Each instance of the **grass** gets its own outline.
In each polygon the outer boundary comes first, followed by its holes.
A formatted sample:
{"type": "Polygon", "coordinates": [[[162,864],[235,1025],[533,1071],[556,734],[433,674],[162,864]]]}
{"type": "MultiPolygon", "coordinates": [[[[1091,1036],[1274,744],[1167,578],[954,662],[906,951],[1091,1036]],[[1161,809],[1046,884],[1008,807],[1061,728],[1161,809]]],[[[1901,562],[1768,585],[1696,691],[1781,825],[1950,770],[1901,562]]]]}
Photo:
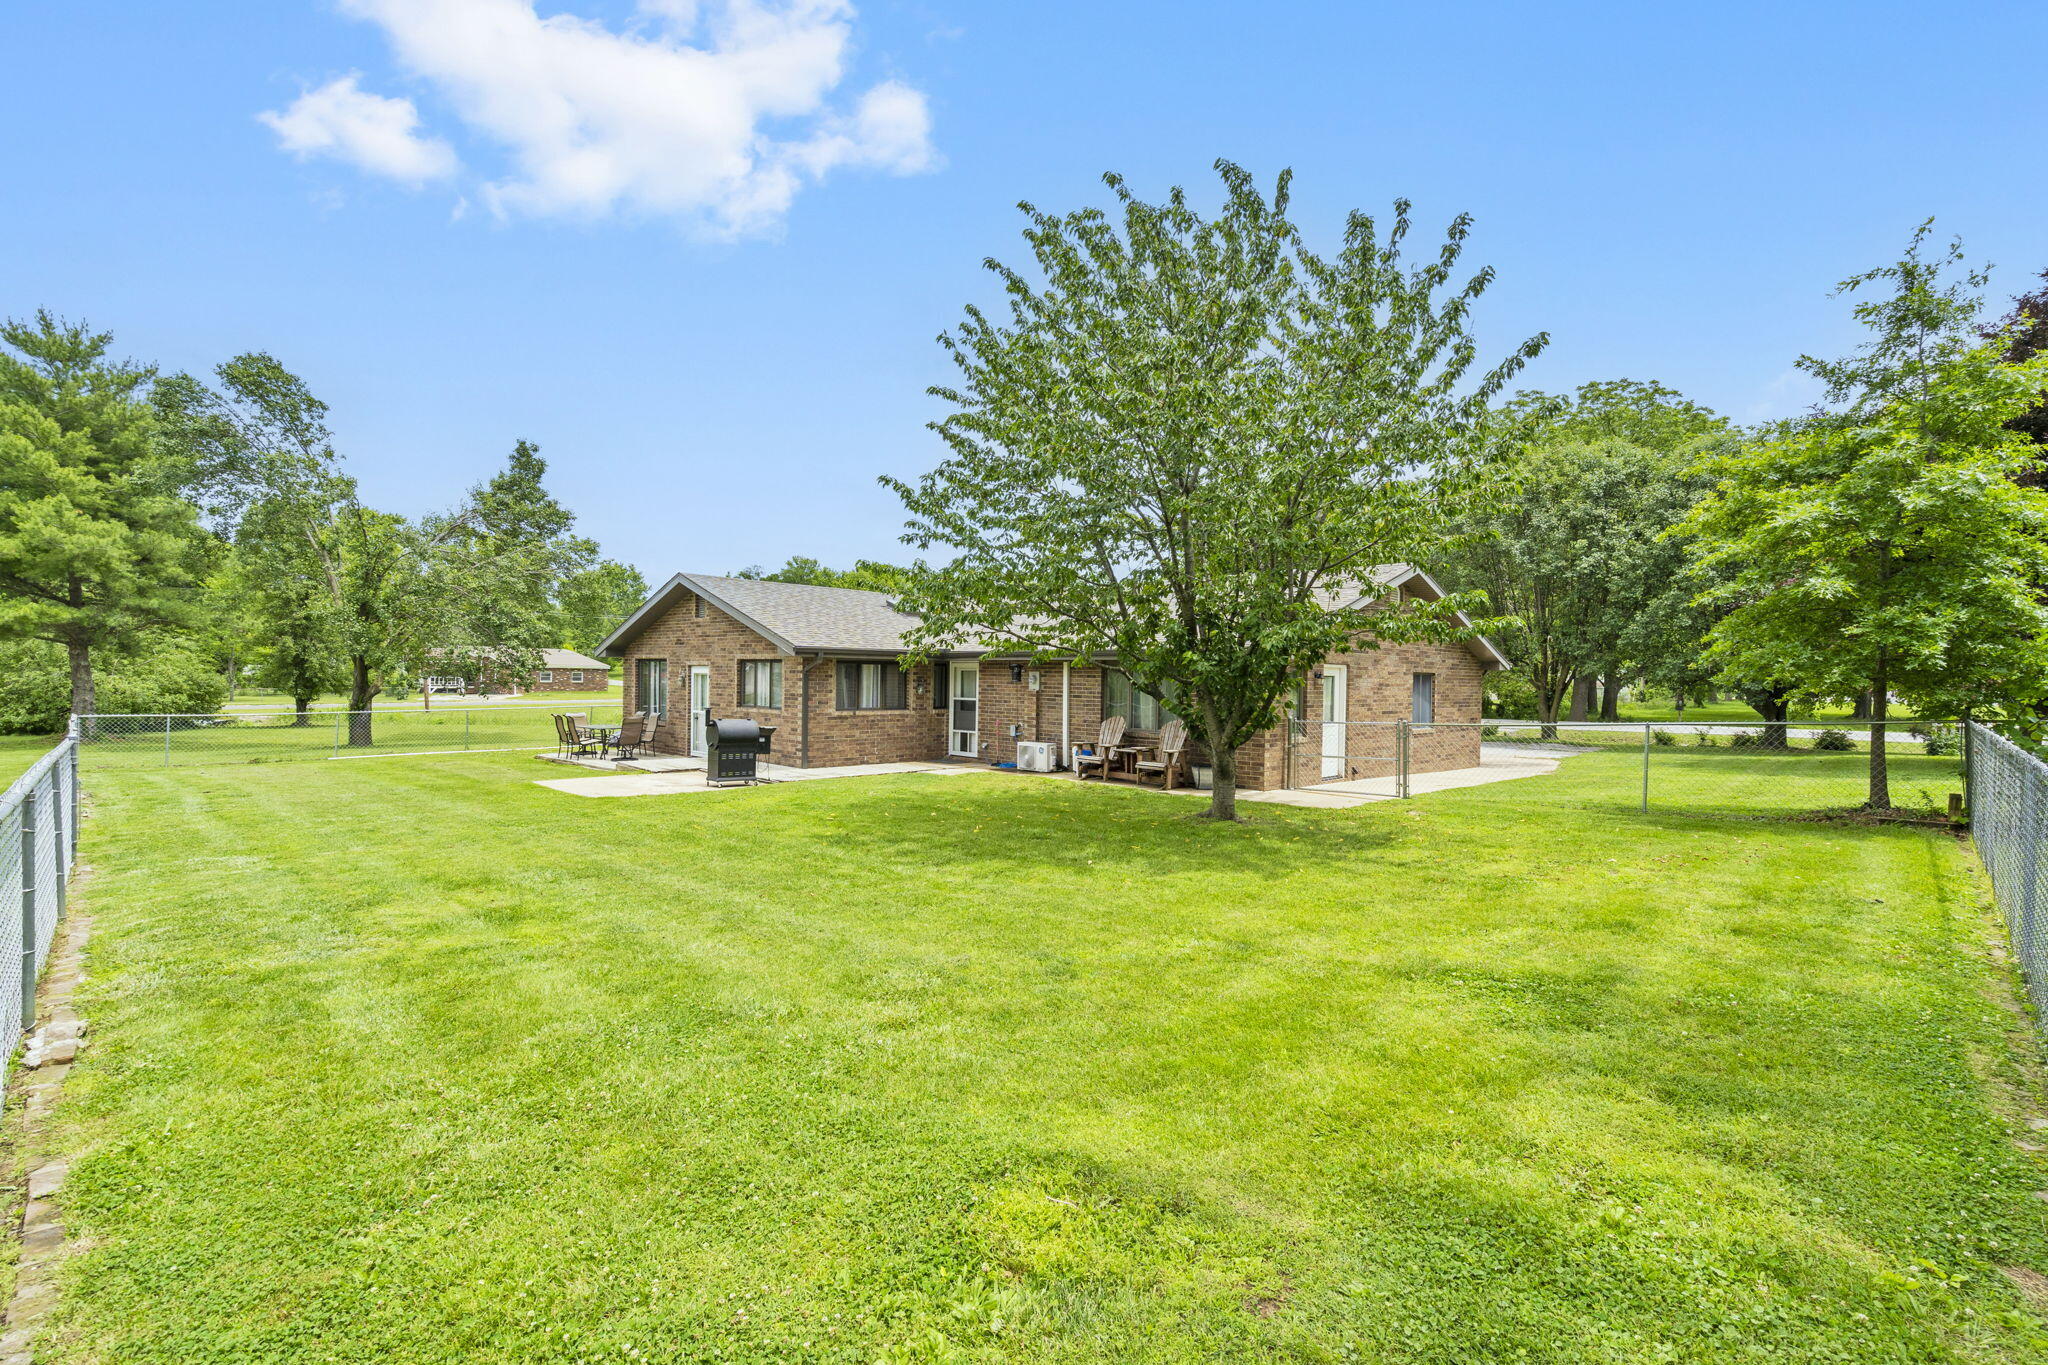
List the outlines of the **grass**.
{"type": "MultiPolygon", "coordinates": [[[[616,679],[608,688],[600,690],[587,689],[525,692],[518,695],[489,698],[437,692],[433,700],[434,708],[461,708],[525,703],[619,701],[621,688],[616,679]]],[[[228,711],[291,711],[295,705],[289,697],[256,689],[244,689],[222,708],[228,711]]],[[[373,710],[423,710],[421,700],[416,693],[406,697],[377,697],[370,703],[373,710]]],[[[325,694],[313,703],[315,708],[336,709],[346,707],[346,694],[325,694]]]]}
{"type": "MultiPolygon", "coordinates": [[[[459,750],[552,748],[556,744],[550,705],[521,703],[399,708],[374,711],[368,746],[351,747],[348,721],[340,711],[312,715],[304,726],[290,714],[256,717],[231,713],[196,724],[164,724],[160,718],[99,718],[88,733],[94,764],[103,768],[244,764],[459,750]]],[[[571,709],[585,714],[594,723],[616,723],[620,717],[619,701],[585,693],[571,709]]]]}
{"type": "MultiPolygon", "coordinates": [[[[587,801],[533,786],[539,764],[512,755],[94,773],[85,849],[96,929],[82,1005],[97,1041],[69,1079],[48,1151],[74,1154],[64,1217],[92,1248],[72,1260],[39,1362],[1244,1362],[2039,1361],[2048,1336],[1997,1267],[2048,1269],[2048,1179],[2008,1135],[2024,1076],[1979,880],[1965,845],[1918,830],[1620,815],[1640,777],[1627,754],[1593,754],[1546,778],[1340,812],[1259,808],[1243,827],[1209,827],[1189,800],[986,773],[806,783],[698,796],[587,801]]],[[[1802,778],[1781,760],[1694,755],[1753,785],[1802,778]]]]}
{"type": "MultiPolygon", "coordinates": [[[[1765,722],[1753,708],[1736,700],[1690,705],[1681,713],[1666,700],[1662,702],[1621,702],[1616,709],[1624,722],[1657,722],[1724,723],[1762,726],[1765,722]]],[[[1788,724],[1802,728],[1830,727],[1855,728],[1869,722],[1852,720],[1853,708],[1846,705],[1828,705],[1793,714],[1788,724]]],[[[1894,707],[1887,716],[1891,722],[1912,722],[1915,718],[1910,710],[1894,707]]]]}

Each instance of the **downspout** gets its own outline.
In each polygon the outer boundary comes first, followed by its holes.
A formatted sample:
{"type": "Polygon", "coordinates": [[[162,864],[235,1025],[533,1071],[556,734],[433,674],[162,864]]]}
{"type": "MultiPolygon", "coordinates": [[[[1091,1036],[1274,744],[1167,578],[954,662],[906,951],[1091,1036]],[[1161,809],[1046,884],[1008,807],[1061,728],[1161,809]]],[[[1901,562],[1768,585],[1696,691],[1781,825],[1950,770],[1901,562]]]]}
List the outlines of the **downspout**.
{"type": "Polygon", "coordinates": [[[817,655],[807,664],[803,656],[798,654],[801,675],[800,700],[799,767],[809,768],[809,738],[811,711],[809,694],[810,688],[811,664],[816,662],[817,655]]]}
{"type": "Polygon", "coordinates": [[[1069,729],[1069,662],[1062,660],[1061,728],[1061,744],[1058,766],[1063,769],[1070,765],[1072,752],[1069,729]]]}

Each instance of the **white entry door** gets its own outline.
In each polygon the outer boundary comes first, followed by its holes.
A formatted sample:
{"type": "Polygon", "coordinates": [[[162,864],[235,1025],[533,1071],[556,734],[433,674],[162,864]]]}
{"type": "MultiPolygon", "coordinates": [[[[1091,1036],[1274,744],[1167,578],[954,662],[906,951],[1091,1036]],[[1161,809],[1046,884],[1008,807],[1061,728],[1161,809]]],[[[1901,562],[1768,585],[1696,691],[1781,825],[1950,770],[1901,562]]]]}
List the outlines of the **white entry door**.
{"type": "Polygon", "coordinates": [[[1343,777],[1348,749],[1348,729],[1345,723],[1348,718],[1348,667],[1339,665],[1325,665],[1322,680],[1321,775],[1325,780],[1343,777]]]}
{"type": "Polygon", "coordinates": [[[702,757],[706,753],[705,710],[710,704],[710,670],[708,666],[692,666],[690,670],[690,755],[702,757]]]}
{"type": "Polygon", "coordinates": [[[978,726],[978,662],[956,662],[950,664],[950,724],[949,756],[977,757],[979,753],[978,726]]]}

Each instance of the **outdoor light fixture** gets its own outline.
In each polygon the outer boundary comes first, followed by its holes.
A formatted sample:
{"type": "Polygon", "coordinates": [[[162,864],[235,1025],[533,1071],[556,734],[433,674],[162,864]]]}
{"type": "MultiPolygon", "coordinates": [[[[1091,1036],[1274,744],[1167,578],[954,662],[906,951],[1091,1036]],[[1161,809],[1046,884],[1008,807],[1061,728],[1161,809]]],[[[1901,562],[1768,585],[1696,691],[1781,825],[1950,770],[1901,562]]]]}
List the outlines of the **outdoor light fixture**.
{"type": "Polygon", "coordinates": [[[1010,666],[1010,670],[1011,678],[1013,682],[1021,681],[1023,673],[1023,664],[1014,662],[1010,666]]]}

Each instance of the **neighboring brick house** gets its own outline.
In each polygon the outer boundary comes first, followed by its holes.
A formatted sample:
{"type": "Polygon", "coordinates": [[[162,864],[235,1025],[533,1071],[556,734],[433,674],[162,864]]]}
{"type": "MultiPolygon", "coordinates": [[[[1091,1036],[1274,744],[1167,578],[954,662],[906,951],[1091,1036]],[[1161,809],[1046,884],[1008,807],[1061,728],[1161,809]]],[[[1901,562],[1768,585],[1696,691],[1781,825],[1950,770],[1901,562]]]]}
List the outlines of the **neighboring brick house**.
{"type": "MultiPolygon", "coordinates": [[[[610,665],[604,661],[576,651],[561,649],[540,650],[542,664],[522,680],[496,677],[441,675],[428,677],[427,684],[433,691],[472,695],[484,692],[515,694],[526,691],[607,691],[610,686],[610,665]]],[[[475,673],[480,671],[471,666],[466,672],[475,673]]]]}
{"type": "MultiPolygon", "coordinates": [[[[625,710],[630,714],[651,708],[660,716],[652,748],[669,755],[702,752],[702,710],[774,726],[769,760],[797,767],[943,760],[1015,761],[1019,742],[1051,741],[1063,764],[1071,744],[1093,742],[1106,709],[1125,716],[1134,736],[1156,731],[1164,713],[1158,701],[1136,690],[1107,657],[1084,664],[1034,664],[1017,652],[962,650],[907,669],[898,662],[914,620],[884,593],[695,574],[676,574],[598,647],[625,662],[625,710]]],[[[1334,653],[1304,683],[1292,706],[1301,724],[1277,726],[1237,751],[1238,782],[1250,790],[1391,773],[1395,720],[1437,721],[1453,728],[1413,730],[1410,768],[1429,772],[1477,765],[1483,676],[1508,663],[1490,642],[1479,637],[1458,645],[1399,645],[1334,653]]],[[[1407,565],[1374,568],[1364,589],[1331,607],[1366,606],[1400,595],[1435,601],[1443,592],[1427,575],[1407,565]]]]}

